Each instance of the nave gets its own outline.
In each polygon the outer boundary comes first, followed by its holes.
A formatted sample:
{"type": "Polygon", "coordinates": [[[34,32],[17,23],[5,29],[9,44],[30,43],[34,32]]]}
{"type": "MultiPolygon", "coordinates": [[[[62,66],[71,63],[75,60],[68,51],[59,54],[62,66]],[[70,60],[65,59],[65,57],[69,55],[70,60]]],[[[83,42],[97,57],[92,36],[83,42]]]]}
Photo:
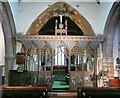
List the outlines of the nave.
{"type": "Polygon", "coordinates": [[[1,71],[0,77],[2,97],[5,98],[11,97],[12,98],[16,98],[20,97],[23,98],[27,97],[32,98],[38,98],[42,97],[49,98],[47,97],[54,98],[90,98],[88,97],[94,98],[105,97],[101,95],[103,95],[115,98],[119,97],[120,78],[119,73],[120,66],[119,51],[119,23],[120,25],[119,16],[119,8],[120,2],[118,1],[113,3],[103,2],[93,2],[89,3],[75,2],[39,2],[35,3],[25,2],[22,0],[20,2],[15,4],[18,8],[18,10],[14,9],[15,6],[10,3],[12,2],[0,2],[0,5],[2,5],[2,9],[0,9],[0,14],[2,18],[0,22],[0,34],[3,33],[2,37],[5,39],[0,42],[5,45],[0,47],[2,47],[0,51],[1,55],[0,60],[0,67],[3,71],[1,71]],[[15,12],[17,12],[17,16],[20,18],[14,16],[15,12]]]}

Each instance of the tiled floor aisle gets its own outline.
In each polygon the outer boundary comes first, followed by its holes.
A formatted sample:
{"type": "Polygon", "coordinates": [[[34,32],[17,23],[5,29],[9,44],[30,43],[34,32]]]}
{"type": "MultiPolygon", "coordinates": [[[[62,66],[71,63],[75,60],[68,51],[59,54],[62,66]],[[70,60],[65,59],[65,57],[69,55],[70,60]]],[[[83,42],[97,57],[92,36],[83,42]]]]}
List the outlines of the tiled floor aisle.
{"type": "Polygon", "coordinates": [[[77,98],[77,92],[49,92],[48,94],[49,98],[77,98]]]}

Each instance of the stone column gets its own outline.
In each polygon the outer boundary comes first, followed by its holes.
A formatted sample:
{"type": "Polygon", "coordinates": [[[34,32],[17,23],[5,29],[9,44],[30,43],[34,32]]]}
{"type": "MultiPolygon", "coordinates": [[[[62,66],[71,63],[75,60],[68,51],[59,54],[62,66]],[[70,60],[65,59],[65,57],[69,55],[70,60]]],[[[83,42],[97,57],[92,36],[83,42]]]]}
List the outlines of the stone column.
{"type": "Polygon", "coordinates": [[[2,84],[2,76],[3,70],[2,66],[0,66],[0,87],[2,84]]]}
{"type": "Polygon", "coordinates": [[[8,73],[9,70],[13,70],[13,69],[15,62],[14,63],[15,59],[15,56],[11,55],[13,56],[6,56],[5,59],[5,85],[8,85],[9,82],[8,73]]]}
{"type": "MultiPolygon", "coordinates": [[[[2,84],[2,67],[0,65],[0,87],[2,84]]],[[[2,3],[0,1],[0,23],[2,19],[2,3]]],[[[1,92],[0,94],[0,98],[1,98],[1,92]]]]}

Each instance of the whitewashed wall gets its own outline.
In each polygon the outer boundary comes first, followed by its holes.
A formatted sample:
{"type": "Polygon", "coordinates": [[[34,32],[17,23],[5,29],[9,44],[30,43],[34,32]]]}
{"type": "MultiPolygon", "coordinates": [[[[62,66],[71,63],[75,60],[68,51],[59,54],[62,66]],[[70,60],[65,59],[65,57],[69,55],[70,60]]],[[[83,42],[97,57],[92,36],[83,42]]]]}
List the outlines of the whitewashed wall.
{"type": "MultiPolygon", "coordinates": [[[[99,31],[100,29],[99,33],[103,33],[104,31],[105,26],[107,18],[109,14],[111,8],[114,2],[103,2],[99,5],[101,6],[100,9],[100,15],[99,13],[100,17],[100,24],[99,31]]],[[[116,0],[112,0],[114,1],[116,0]]]]}
{"type": "MultiPolygon", "coordinates": [[[[108,14],[113,3],[114,2],[110,2],[102,3],[99,5],[95,2],[69,2],[69,0],[67,0],[68,5],[69,4],[79,11],[87,20],[91,25],[94,30],[96,34],[103,34],[104,29],[104,25],[105,25],[108,14]],[[79,7],[76,7],[76,5],[79,5],[79,7]]],[[[25,33],[28,29],[30,25],[40,13],[41,13],[46,9],[48,8],[48,5],[51,5],[55,3],[56,2],[21,2],[19,5],[18,3],[16,7],[15,4],[11,3],[10,3],[13,10],[14,15],[15,19],[17,32],[22,32],[24,35],[25,33]],[[18,5],[18,9],[17,7],[18,5]]]]}
{"type": "MultiPolygon", "coordinates": [[[[19,9],[19,13],[18,18],[19,16],[18,25],[18,32],[26,32],[31,23],[32,23],[37,16],[47,8],[48,8],[48,5],[52,5],[54,3],[46,2],[41,2],[41,3],[39,2],[35,3],[31,2],[33,3],[28,2],[26,3],[24,2],[20,4],[19,9]],[[20,24],[25,24],[23,25],[20,24]]],[[[75,8],[86,18],[93,28],[96,34],[97,33],[99,32],[99,26],[100,28],[99,22],[100,24],[99,20],[100,22],[100,15],[99,11],[100,13],[99,5],[97,3],[93,2],[88,2],[90,3],[86,2],[85,3],[83,2],[69,2],[69,4],[70,4],[75,8]],[[76,7],[76,5],[79,5],[79,7],[76,7]]]]}
{"type": "Polygon", "coordinates": [[[17,17],[18,13],[18,3],[14,1],[18,1],[16,0],[8,0],[9,2],[12,13],[15,24],[17,30],[17,25],[18,15],[17,17]]]}
{"type": "Polygon", "coordinates": [[[18,15],[19,20],[18,21],[18,32],[22,32],[25,33],[28,29],[31,24],[39,14],[45,10],[47,7],[48,9],[48,5],[52,3],[45,2],[47,3],[43,2],[39,3],[41,2],[24,2],[20,4],[18,8],[19,9],[18,12],[19,12],[18,15]]]}

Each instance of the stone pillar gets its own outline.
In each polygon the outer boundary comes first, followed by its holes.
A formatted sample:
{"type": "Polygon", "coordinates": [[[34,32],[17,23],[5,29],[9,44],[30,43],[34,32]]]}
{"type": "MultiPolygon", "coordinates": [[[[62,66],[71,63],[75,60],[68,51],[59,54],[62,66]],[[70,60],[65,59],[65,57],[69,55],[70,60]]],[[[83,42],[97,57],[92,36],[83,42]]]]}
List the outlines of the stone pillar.
{"type": "MultiPolygon", "coordinates": [[[[0,2],[0,23],[2,20],[2,2],[0,2]]],[[[2,67],[0,65],[0,87],[2,84],[2,67]]],[[[2,97],[2,91],[0,91],[0,98],[2,97]]]]}
{"type": "Polygon", "coordinates": [[[2,66],[0,66],[0,87],[2,84],[2,76],[3,70],[2,66]]]}
{"type": "Polygon", "coordinates": [[[9,80],[8,79],[8,72],[9,70],[13,70],[13,69],[15,62],[14,63],[15,59],[15,56],[11,55],[13,56],[6,56],[5,59],[5,85],[8,85],[9,80]]]}

